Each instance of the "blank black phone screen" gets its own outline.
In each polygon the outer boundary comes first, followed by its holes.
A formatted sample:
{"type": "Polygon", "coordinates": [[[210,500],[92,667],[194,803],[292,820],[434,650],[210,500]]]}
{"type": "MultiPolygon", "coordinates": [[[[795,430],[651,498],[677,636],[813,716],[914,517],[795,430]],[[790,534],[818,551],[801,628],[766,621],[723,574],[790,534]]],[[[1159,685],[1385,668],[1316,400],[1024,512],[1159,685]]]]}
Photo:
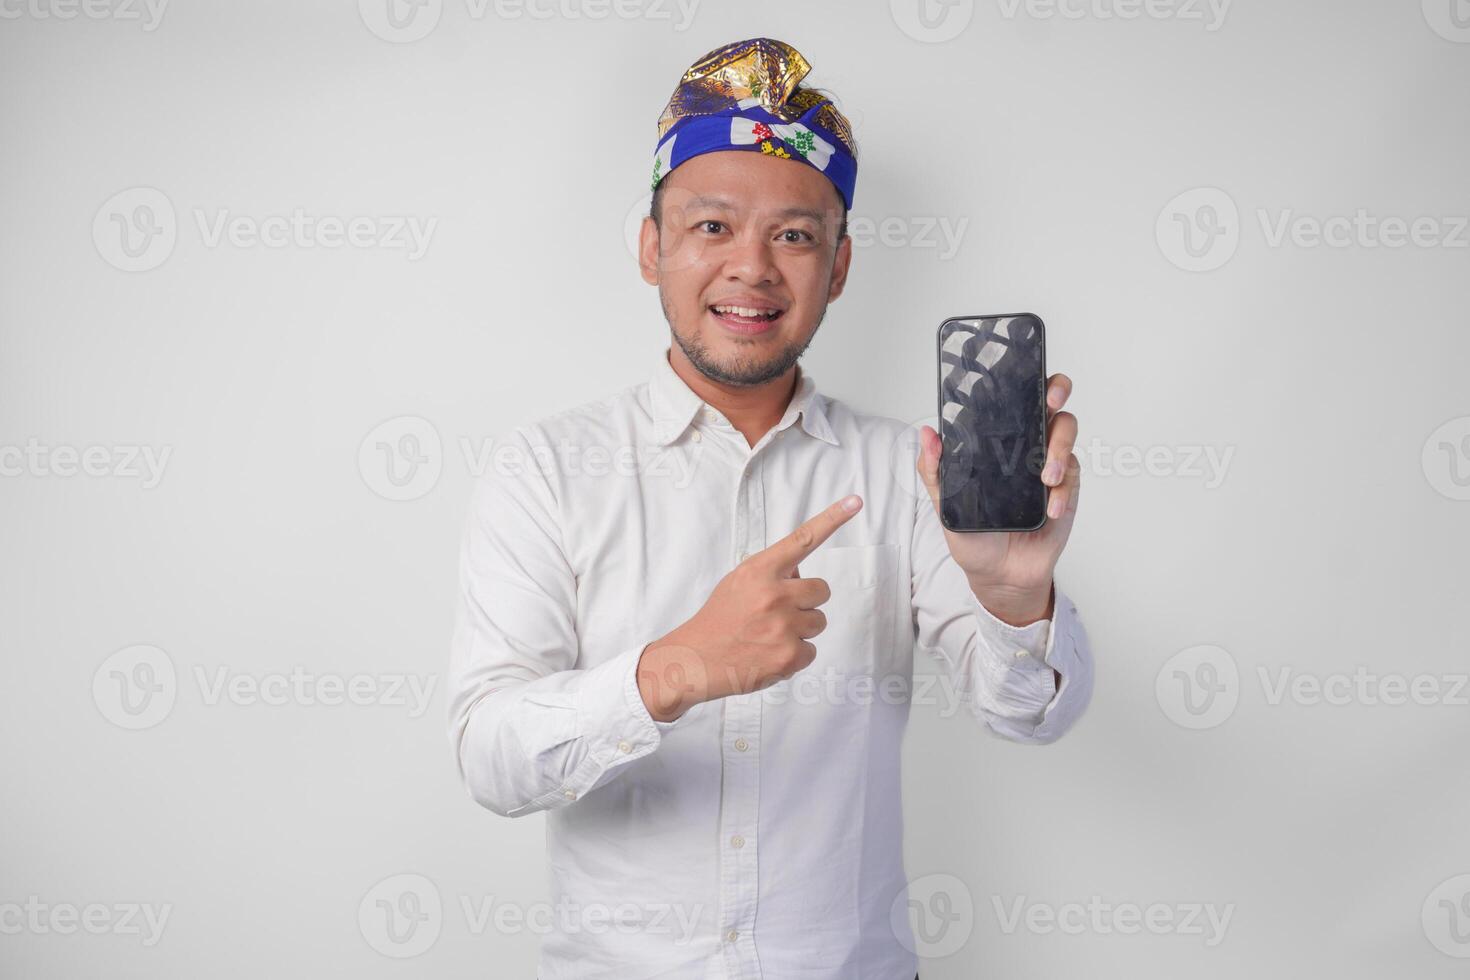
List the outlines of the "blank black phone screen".
{"type": "Polygon", "coordinates": [[[1032,530],[1044,524],[1048,490],[1039,477],[1045,461],[1045,329],[1041,319],[1031,314],[951,318],[939,329],[939,421],[943,446],[940,467],[941,515],[944,525],[953,530],[1032,530]]]}

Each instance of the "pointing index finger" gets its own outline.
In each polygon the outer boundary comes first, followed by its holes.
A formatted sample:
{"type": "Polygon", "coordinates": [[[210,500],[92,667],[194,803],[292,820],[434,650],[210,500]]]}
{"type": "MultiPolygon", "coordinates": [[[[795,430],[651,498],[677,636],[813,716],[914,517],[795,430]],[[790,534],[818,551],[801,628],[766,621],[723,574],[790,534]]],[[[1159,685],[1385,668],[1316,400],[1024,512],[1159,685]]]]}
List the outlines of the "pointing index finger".
{"type": "Polygon", "coordinates": [[[781,574],[794,571],[799,562],[809,555],[862,508],[862,498],[854,494],[843,498],[797,527],[793,532],[770,546],[760,553],[761,558],[773,565],[781,574]]]}

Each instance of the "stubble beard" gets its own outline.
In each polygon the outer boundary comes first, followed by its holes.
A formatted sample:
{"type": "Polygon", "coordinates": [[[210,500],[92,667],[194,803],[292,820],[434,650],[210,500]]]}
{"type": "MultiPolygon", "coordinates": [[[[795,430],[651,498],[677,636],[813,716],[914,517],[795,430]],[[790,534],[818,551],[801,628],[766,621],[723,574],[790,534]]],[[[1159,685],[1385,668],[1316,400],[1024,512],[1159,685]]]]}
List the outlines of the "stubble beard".
{"type": "Polygon", "coordinates": [[[711,352],[696,330],[689,336],[684,336],[675,324],[666,296],[660,286],[660,301],[673,338],[693,366],[705,377],[715,382],[735,386],[749,387],[764,384],[780,378],[797,363],[811,342],[825,317],[826,305],[821,309],[816,328],[803,340],[790,342],[774,354],[764,358],[749,356],[735,359],[733,363],[721,363],[711,352]]]}

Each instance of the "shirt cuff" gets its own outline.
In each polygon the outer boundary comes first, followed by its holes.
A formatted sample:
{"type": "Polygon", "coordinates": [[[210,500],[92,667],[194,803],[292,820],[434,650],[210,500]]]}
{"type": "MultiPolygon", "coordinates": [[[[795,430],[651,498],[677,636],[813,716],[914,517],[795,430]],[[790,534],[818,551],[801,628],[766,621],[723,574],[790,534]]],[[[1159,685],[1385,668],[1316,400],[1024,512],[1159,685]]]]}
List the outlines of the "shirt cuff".
{"type": "Polygon", "coordinates": [[[975,597],[976,617],[991,676],[996,680],[1004,702],[1018,708],[1032,708],[1026,719],[1030,724],[1019,724],[1027,741],[1050,742],[1071,727],[1090,700],[1093,674],[1090,647],[1074,603],[1055,582],[1053,586],[1053,617],[1019,628],[997,619],[975,597]]]}
{"type": "Polygon", "coordinates": [[[993,615],[972,592],[981,633],[987,647],[1008,657],[1007,664],[1014,669],[1034,673],[1047,672],[1047,658],[1052,648],[1052,619],[1045,619],[1020,627],[1004,622],[993,615]]]}
{"type": "Polygon", "coordinates": [[[649,754],[661,744],[661,731],[648,712],[638,688],[637,667],[644,648],[644,643],[584,672],[575,700],[577,733],[587,747],[587,753],[576,770],[561,788],[561,802],[569,803],[604,782],[616,768],[649,754]]]}

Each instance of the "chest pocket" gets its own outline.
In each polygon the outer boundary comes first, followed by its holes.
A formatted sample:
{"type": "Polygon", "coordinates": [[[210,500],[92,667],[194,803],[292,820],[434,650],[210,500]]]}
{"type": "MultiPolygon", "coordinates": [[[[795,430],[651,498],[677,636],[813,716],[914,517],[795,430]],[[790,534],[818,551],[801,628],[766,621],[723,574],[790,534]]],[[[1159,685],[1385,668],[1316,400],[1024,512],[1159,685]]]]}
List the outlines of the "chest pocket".
{"type": "Polygon", "coordinates": [[[800,563],[799,572],[804,577],[825,579],[831,591],[831,598],[820,607],[827,617],[827,628],[811,641],[817,649],[816,659],[808,670],[832,668],[844,674],[865,674],[879,676],[893,671],[899,658],[898,647],[894,634],[896,577],[899,553],[897,545],[873,545],[820,548],[800,563]]]}

